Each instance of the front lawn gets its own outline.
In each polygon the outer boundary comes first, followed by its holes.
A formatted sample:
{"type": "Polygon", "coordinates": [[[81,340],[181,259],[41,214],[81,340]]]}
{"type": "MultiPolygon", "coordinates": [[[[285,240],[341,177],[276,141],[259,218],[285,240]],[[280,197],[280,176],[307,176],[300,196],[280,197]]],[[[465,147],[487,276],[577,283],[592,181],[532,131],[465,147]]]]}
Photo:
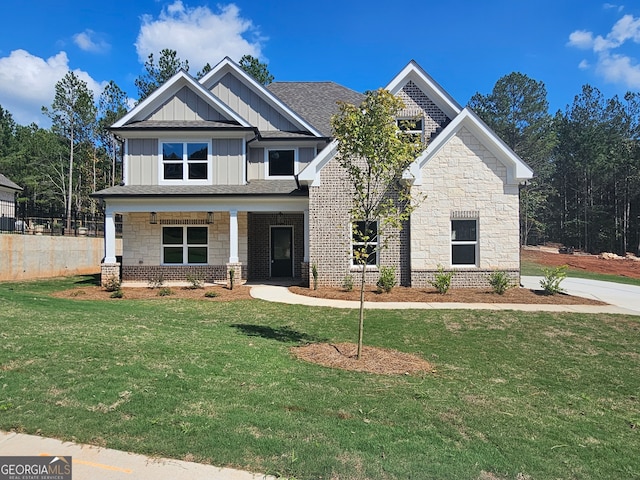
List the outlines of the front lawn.
{"type": "Polygon", "coordinates": [[[203,462],[304,479],[393,479],[640,478],[640,320],[631,316],[472,311],[367,311],[365,323],[365,344],[417,354],[435,365],[435,374],[383,376],[335,370],[297,360],[289,351],[294,346],[316,341],[353,342],[357,331],[357,311],[282,305],[254,300],[215,302],[166,298],[95,301],[54,298],[47,294],[92,280],[88,277],[51,281],[0,285],[0,429],[34,433],[141,453],[203,462]]]}

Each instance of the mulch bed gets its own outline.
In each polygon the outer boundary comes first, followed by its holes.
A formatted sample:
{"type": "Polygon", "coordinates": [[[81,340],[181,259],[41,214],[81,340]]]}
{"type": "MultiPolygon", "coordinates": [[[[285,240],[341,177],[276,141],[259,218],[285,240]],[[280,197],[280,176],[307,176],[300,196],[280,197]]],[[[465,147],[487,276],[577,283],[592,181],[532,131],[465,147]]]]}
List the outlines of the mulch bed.
{"type": "MultiPolygon", "coordinates": [[[[228,301],[252,299],[250,292],[250,287],[242,285],[236,286],[231,290],[224,286],[210,286],[195,289],[183,287],[169,287],[172,294],[165,296],[160,295],[162,288],[132,287],[128,287],[122,288],[123,295],[123,299],[143,299],[147,300],[160,299],[189,299],[211,301],[228,301]],[[208,297],[204,295],[208,292],[212,292],[218,295],[214,297],[208,297]]],[[[111,298],[111,292],[107,292],[103,287],[95,286],[75,288],[54,293],[52,296],[62,298],[71,298],[79,300],[105,300],[116,301],[120,299],[111,298]]]]}

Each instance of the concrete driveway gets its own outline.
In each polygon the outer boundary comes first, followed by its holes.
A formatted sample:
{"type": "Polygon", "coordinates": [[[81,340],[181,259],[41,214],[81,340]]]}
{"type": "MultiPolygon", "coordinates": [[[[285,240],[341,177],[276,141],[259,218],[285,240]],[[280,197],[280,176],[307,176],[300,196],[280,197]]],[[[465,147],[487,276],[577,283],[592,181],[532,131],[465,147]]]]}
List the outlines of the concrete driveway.
{"type": "MultiPolygon", "coordinates": [[[[600,281],[580,278],[568,278],[564,279],[560,285],[568,294],[581,297],[599,300],[618,307],[640,313],[640,286],[636,286],[617,283],[600,281]]],[[[541,289],[540,282],[544,277],[530,276],[521,276],[521,283],[523,287],[531,289],[541,289]]]]}

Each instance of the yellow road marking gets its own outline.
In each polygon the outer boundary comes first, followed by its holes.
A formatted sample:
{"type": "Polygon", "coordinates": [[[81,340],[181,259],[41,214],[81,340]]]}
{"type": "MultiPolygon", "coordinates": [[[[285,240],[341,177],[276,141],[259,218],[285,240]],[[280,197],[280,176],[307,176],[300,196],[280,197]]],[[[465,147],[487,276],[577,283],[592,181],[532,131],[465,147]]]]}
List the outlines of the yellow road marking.
{"type": "MultiPolygon", "coordinates": [[[[103,464],[88,461],[80,460],[73,458],[72,460],[74,464],[80,464],[112,471],[116,471],[128,474],[131,474],[134,470],[114,466],[103,464]]],[[[40,453],[39,456],[52,456],[51,454],[47,453],[40,453]]]]}

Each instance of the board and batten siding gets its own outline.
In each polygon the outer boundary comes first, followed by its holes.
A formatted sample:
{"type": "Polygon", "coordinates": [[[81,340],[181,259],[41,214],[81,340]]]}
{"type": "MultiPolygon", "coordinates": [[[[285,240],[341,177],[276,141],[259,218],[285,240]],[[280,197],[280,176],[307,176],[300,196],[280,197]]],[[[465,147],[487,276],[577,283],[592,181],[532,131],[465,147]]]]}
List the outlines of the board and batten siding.
{"type": "Polygon", "coordinates": [[[217,83],[211,89],[212,93],[252,125],[257,127],[260,131],[298,131],[300,128],[294,125],[271,106],[259,95],[230,73],[228,73],[217,83]]]}
{"type": "Polygon", "coordinates": [[[244,184],[244,172],[243,165],[244,161],[243,150],[243,139],[213,139],[212,144],[213,170],[213,184],[218,185],[239,185],[244,184]]]}
{"type": "MultiPolygon", "coordinates": [[[[265,148],[261,147],[256,148],[249,148],[247,156],[248,160],[247,177],[249,181],[254,180],[260,180],[265,179],[265,160],[265,148]]],[[[299,147],[297,155],[298,169],[298,173],[302,171],[316,156],[316,149],[313,147],[299,147]]],[[[273,149],[287,149],[290,147],[282,146],[274,146],[273,149]]]]}
{"type": "Polygon", "coordinates": [[[185,86],[177,94],[173,96],[146,119],[154,121],[187,121],[206,120],[211,121],[226,120],[222,115],[192,90],[185,86]]]}
{"type": "Polygon", "coordinates": [[[127,171],[127,185],[158,185],[158,139],[129,139],[128,144],[127,171]]]}

